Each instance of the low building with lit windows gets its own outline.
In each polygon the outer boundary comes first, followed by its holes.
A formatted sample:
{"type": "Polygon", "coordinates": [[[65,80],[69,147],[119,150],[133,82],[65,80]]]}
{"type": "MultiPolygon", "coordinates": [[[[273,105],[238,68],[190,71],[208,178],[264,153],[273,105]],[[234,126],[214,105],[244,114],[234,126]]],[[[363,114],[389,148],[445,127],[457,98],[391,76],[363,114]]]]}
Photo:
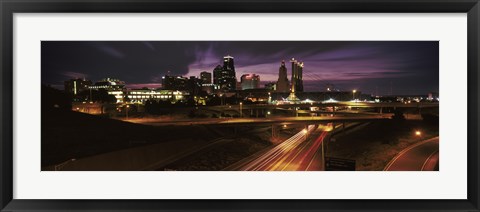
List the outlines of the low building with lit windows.
{"type": "Polygon", "coordinates": [[[134,89],[127,91],[126,97],[128,98],[129,102],[142,104],[149,100],[165,101],[169,101],[173,103],[179,101],[186,101],[186,96],[190,94],[189,93],[185,91],[169,90],[161,90],[141,89],[134,89]]]}

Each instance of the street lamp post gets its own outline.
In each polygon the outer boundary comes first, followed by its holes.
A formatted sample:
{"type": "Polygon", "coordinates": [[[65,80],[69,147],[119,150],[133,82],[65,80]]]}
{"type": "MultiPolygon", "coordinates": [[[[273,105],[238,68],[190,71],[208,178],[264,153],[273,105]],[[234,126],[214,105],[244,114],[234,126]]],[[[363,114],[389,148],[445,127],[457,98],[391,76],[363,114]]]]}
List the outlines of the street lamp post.
{"type": "Polygon", "coordinates": [[[125,108],[126,114],[126,120],[128,120],[128,113],[129,105],[126,105],[126,110],[125,108]]]}
{"type": "Polygon", "coordinates": [[[352,93],[352,100],[355,100],[355,96],[356,90],[353,90],[352,93]]]}
{"type": "Polygon", "coordinates": [[[241,119],[243,115],[242,108],[243,103],[241,101],[239,104],[239,108],[240,112],[239,110],[240,116],[241,119]]]}

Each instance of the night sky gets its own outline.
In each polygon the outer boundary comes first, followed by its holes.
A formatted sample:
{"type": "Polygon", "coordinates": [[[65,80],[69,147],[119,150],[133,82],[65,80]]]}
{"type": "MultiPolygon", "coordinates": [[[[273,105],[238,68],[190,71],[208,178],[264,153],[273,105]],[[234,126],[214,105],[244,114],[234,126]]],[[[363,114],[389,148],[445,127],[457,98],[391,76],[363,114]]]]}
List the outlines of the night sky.
{"type": "MultiPolygon", "coordinates": [[[[375,95],[398,95],[425,94],[439,91],[439,46],[437,41],[382,41],[374,42],[358,41],[352,42],[340,41],[336,42],[330,41],[127,41],[43,41],[41,59],[42,83],[63,89],[63,81],[74,78],[84,78],[96,81],[106,77],[118,78],[126,83],[129,88],[151,87],[156,88],[161,87],[161,77],[169,72],[170,75],[197,76],[203,71],[212,72],[216,65],[221,64],[224,55],[234,56],[237,81],[242,74],[251,73],[258,74],[263,84],[277,81],[279,67],[282,60],[289,61],[292,57],[305,63],[303,76],[305,91],[324,91],[329,83],[341,90],[357,90],[375,95]]],[[[288,62],[287,68],[290,81],[291,75],[291,67],[288,62]]]]}

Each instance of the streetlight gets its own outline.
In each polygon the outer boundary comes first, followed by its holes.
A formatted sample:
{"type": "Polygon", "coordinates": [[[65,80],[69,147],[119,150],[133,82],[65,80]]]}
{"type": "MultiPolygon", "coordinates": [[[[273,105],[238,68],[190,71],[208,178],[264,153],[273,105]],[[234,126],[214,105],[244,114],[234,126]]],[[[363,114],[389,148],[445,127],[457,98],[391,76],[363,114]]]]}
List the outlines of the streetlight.
{"type": "Polygon", "coordinates": [[[421,131],[417,130],[416,132],[415,130],[415,135],[417,136],[421,136],[422,132],[421,134],[421,131]]]}
{"type": "Polygon", "coordinates": [[[239,104],[239,108],[240,112],[239,110],[240,116],[241,119],[243,115],[242,111],[242,107],[243,103],[241,101],[239,104]]]}
{"type": "Polygon", "coordinates": [[[355,95],[356,91],[355,88],[352,92],[352,99],[355,100],[355,95]]]}
{"type": "Polygon", "coordinates": [[[57,171],[61,170],[61,168],[62,168],[69,163],[75,161],[76,159],[74,158],[69,160],[68,160],[64,162],[54,166],[54,170],[57,171]]]}

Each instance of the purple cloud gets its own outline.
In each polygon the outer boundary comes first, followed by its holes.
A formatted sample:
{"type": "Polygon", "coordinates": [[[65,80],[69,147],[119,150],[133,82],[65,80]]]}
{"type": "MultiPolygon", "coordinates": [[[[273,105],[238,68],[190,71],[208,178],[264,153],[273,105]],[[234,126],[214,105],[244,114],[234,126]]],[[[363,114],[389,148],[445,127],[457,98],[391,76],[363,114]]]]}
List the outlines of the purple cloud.
{"type": "Polygon", "coordinates": [[[88,78],[88,75],[87,75],[83,73],[76,72],[72,72],[66,71],[68,72],[62,72],[61,75],[65,76],[71,79],[79,79],[88,78]]]}

